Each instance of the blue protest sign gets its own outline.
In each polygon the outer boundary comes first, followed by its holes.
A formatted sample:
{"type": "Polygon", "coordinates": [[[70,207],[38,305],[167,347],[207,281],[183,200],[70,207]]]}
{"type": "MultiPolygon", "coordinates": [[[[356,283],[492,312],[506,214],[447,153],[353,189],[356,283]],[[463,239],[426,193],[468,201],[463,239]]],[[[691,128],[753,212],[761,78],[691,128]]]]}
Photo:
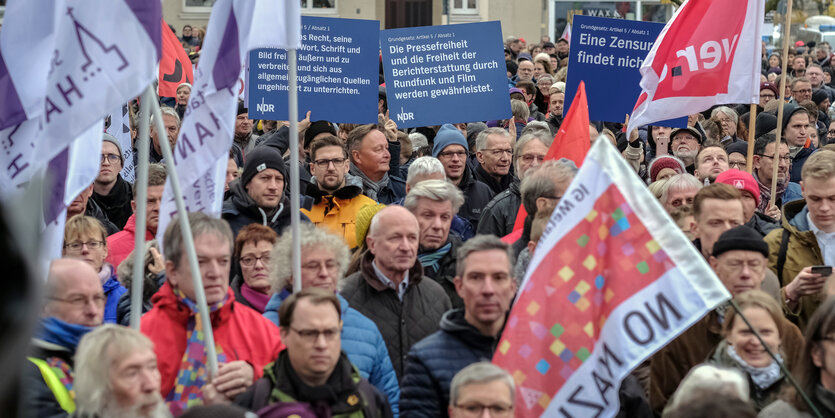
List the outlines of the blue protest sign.
{"type": "Polygon", "coordinates": [[[500,22],[494,21],[464,24],[384,30],[381,34],[381,45],[387,97],[390,116],[401,128],[510,118],[511,112],[500,22]]]}
{"type": "MultiPolygon", "coordinates": [[[[662,23],[614,19],[575,15],[572,28],[564,109],[568,109],[580,82],[584,80],[588,99],[589,118],[593,121],[624,122],[625,114],[631,114],[641,92],[640,82],[641,78],[640,67],[664,26],[662,23]]],[[[655,123],[660,126],[686,127],[687,117],[655,123]]]]}
{"type": "MultiPolygon", "coordinates": [[[[311,119],[342,123],[376,123],[378,111],[379,59],[379,25],[378,21],[302,16],[302,47],[298,52],[298,120],[302,119],[307,111],[311,111],[311,119]]],[[[272,120],[288,120],[288,71],[286,51],[281,49],[257,49],[249,52],[249,69],[247,81],[247,99],[250,117],[272,120]]]]}

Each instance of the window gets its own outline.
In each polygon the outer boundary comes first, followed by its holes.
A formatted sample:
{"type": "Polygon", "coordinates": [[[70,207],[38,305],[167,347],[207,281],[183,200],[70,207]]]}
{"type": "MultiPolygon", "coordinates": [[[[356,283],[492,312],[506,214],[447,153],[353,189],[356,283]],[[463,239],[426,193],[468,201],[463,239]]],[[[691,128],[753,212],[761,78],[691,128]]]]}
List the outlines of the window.
{"type": "Polygon", "coordinates": [[[454,13],[478,13],[478,0],[452,0],[453,5],[452,9],[454,13]]]}
{"type": "Polygon", "coordinates": [[[335,11],[336,5],[336,0],[301,0],[301,9],[303,12],[326,11],[335,11]]]}
{"type": "Polygon", "coordinates": [[[215,2],[215,0],[185,0],[185,8],[211,8],[215,2]]]}

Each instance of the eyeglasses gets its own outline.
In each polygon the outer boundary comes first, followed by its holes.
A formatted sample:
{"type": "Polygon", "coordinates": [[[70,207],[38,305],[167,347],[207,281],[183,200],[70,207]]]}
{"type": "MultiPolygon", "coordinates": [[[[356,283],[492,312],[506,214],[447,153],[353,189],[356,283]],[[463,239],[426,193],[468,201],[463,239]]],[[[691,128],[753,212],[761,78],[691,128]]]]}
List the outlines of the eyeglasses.
{"type": "Polygon", "coordinates": [[[78,251],[82,249],[82,247],[86,245],[88,249],[93,250],[101,248],[105,242],[103,241],[92,241],[84,242],[77,241],[73,242],[64,244],[64,248],[67,248],[74,251],[78,251]]]}
{"type": "Polygon", "coordinates": [[[740,161],[742,162],[736,161],[731,161],[727,164],[729,164],[729,167],[733,168],[734,167],[738,168],[746,166],[746,161],[740,161]]]}
{"type": "Polygon", "coordinates": [[[311,329],[307,329],[299,330],[289,326],[289,329],[297,333],[302,340],[307,343],[313,343],[318,341],[320,335],[324,336],[326,341],[333,341],[334,339],[340,332],[339,328],[330,328],[322,330],[311,329]]]}
{"type": "Polygon", "coordinates": [[[269,254],[263,255],[259,257],[253,256],[249,256],[241,257],[239,261],[242,266],[249,267],[254,266],[258,260],[261,260],[262,264],[266,266],[270,261],[270,256],[269,254]]]}
{"type": "Polygon", "coordinates": [[[835,130],[829,130],[828,132],[829,136],[835,136],[835,130]]]}
{"type": "Polygon", "coordinates": [[[543,162],[545,157],[544,155],[530,154],[524,154],[521,156],[521,160],[526,163],[531,163],[535,161],[542,162],[543,162]]]}
{"type": "Polygon", "coordinates": [[[438,155],[439,158],[450,158],[454,157],[454,156],[462,159],[467,157],[468,152],[463,150],[461,151],[448,151],[440,152],[438,155]]]}
{"type": "Polygon", "coordinates": [[[772,94],[762,94],[761,93],[760,98],[765,98],[772,99],[776,98],[776,95],[772,94]]]}
{"type": "Polygon", "coordinates": [[[81,295],[74,296],[66,299],[51,297],[49,299],[66,303],[70,304],[74,308],[80,308],[92,301],[95,306],[102,307],[105,305],[107,299],[105,295],[102,293],[89,297],[81,295]]]}
{"type": "Polygon", "coordinates": [[[513,151],[510,149],[485,149],[481,151],[483,152],[487,152],[491,154],[495,157],[500,157],[507,153],[508,157],[513,155],[513,151]]]}
{"type": "Polygon", "coordinates": [[[114,154],[102,154],[101,157],[101,163],[105,162],[106,159],[110,164],[114,164],[120,161],[121,159],[122,158],[118,155],[114,154]]]}
{"type": "Polygon", "coordinates": [[[332,163],[336,167],[342,165],[346,160],[346,158],[336,158],[332,159],[324,159],[316,160],[313,162],[318,168],[323,169],[328,168],[332,163]]]}
{"type": "Polygon", "coordinates": [[[489,410],[490,417],[507,417],[512,415],[513,409],[513,405],[496,404],[490,405],[485,405],[474,403],[475,404],[459,405],[453,406],[463,411],[465,416],[476,417],[482,416],[485,409],[489,410]]]}
{"type": "MultiPolygon", "coordinates": [[[[786,156],[780,156],[779,159],[780,161],[787,162],[791,162],[791,157],[788,155],[784,155],[786,156]]],[[[758,154],[759,156],[768,158],[772,159],[776,156],[772,155],[758,154]]]]}
{"type": "Polygon", "coordinates": [[[325,269],[332,272],[336,270],[340,265],[334,260],[327,260],[321,262],[317,261],[313,261],[306,263],[301,266],[303,270],[311,272],[317,272],[324,266],[325,269]]]}

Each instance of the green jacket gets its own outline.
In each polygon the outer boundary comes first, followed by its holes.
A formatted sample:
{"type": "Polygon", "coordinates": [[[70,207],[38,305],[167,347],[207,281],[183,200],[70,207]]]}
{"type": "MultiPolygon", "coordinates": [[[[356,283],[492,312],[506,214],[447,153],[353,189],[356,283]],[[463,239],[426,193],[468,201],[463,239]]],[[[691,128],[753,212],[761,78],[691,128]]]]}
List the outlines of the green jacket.
{"type": "MultiPolygon", "coordinates": [[[[766,236],[765,240],[769,248],[769,268],[780,277],[777,264],[784,230],[789,232],[789,239],[786,249],[785,261],[782,270],[781,285],[784,289],[804,267],[824,264],[822,255],[815,236],[810,229],[807,218],[808,210],[805,205],[805,200],[789,202],[783,208],[782,228],[775,229],[766,236]]],[[[810,317],[825,298],[824,292],[814,295],[809,295],[801,297],[797,308],[793,311],[788,308],[785,301],[785,290],[782,294],[782,305],[787,318],[796,324],[803,331],[810,317]]]]}

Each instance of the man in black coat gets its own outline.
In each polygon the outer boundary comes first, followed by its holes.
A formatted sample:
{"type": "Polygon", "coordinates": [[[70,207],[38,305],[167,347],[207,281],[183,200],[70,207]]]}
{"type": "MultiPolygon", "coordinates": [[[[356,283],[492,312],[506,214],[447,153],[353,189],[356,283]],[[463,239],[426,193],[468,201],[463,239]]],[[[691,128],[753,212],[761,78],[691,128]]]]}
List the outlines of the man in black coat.
{"type": "Polygon", "coordinates": [[[107,217],[119,230],[123,229],[128,219],[133,213],[131,205],[132,195],[132,185],[124,180],[120,174],[124,162],[121,146],[116,138],[104,132],[102,146],[100,168],[94,183],[92,199],[102,210],[107,217]]]}
{"type": "Polygon", "coordinates": [[[401,415],[412,417],[446,417],[451,382],[456,373],[470,364],[491,359],[499,340],[517,285],[512,275],[513,257],[509,246],[494,236],[482,235],[471,239],[459,248],[457,274],[454,280],[456,290],[463,300],[465,308],[452,310],[446,313],[441,321],[440,330],[416,344],[407,356],[405,374],[401,383],[401,415]]]}
{"type": "MultiPolygon", "coordinates": [[[[241,177],[229,183],[230,197],[223,203],[222,218],[228,222],[235,235],[245,226],[253,223],[257,223],[271,227],[279,236],[290,223],[290,210],[289,199],[284,194],[285,182],[287,178],[286,166],[280,154],[273,147],[257,147],[248,155],[241,177]]],[[[301,214],[301,220],[308,221],[307,217],[301,214]]]]}

